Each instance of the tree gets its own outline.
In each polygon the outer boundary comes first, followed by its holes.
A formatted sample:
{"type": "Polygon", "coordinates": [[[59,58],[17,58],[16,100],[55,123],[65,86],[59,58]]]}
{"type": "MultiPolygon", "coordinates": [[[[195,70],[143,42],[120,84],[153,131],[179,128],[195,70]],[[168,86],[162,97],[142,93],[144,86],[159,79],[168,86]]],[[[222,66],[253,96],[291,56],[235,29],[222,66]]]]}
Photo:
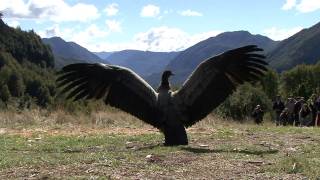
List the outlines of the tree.
{"type": "Polygon", "coordinates": [[[8,83],[8,87],[12,96],[15,97],[21,97],[23,95],[25,88],[22,78],[17,74],[13,73],[15,74],[11,74],[11,76],[9,78],[8,83]]]}
{"type": "Polygon", "coordinates": [[[8,87],[5,83],[5,85],[1,85],[0,90],[0,97],[2,101],[6,104],[7,104],[8,100],[9,102],[10,96],[10,92],[8,87]]]}
{"type": "Polygon", "coordinates": [[[261,106],[264,111],[268,111],[271,110],[271,101],[261,88],[262,87],[257,87],[247,83],[246,83],[242,85],[230,96],[230,97],[215,110],[215,114],[216,113],[224,118],[231,118],[238,121],[242,121],[245,118],[251,115],[251,113],[256,106],[257,104],[261,105],[261,106]]]}
{"type": "Polygon", "coordinates": [[[318,65],[300,65],[290,70],[283,73],[282,73],[280,81],[280,88],[283,95],[288,97],[289,96],[302,96],[306,98],[308,98],[312,94],[318,91],[320,84],[319,75],[320,77],[320,64],[316,64],[318,65]]]}
{"type": "Polygon", "coordinates": [[[264,91],[269,98],[269,99],[273,99],[278,93],[279,79],[279,75],[274,71],[270,69],[269,70],[261,80],[261,83],[263,91],[264,91]]]}

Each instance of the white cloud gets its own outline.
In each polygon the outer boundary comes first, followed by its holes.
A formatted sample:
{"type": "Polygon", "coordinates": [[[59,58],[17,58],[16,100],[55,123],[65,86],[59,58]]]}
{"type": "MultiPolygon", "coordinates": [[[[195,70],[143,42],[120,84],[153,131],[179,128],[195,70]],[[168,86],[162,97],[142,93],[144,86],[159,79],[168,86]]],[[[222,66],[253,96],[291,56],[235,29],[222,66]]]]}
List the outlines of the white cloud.
{"type": "Polygon", "coordinates": [[[287,38],[295,34],[303,29],[302,27],[298,27],[290,28],[291,29],[285,28],[283,29],[275,27],[271,27],[263,31],[263,35],[265,35],[274,40],[282,40],[287,38]]]}
{"type": "Polygon", "coordinates": [[[190,10],[189,8],[188,10],[186,10],[179,12],[180,15],[185,16],[203,16],[203,14],[199,12],[190,10]]]}
{"type": "Polygon", "coordinates": [[[301,0],[300,4],[299,4],[296,6],[297,10],[303,13],[306,13],[315,11],[320,9],[320,0],[301,0]]]}
{"type": "Polygon", "coordinates": [[[21,16],[25,16],[29,14],[30,13],[28,8],[26,6],[25,2],[22,0],[1,0],[0,7],[0,11],[2,11],[5,16],[6,17],[10,17],[12,15],[19,14],[21,16]]]}
{"type": "Polygon", "coordinates": [[[51,20],[56,22],[71,21],[75,21],[86,22],[98,18],[99,14],[97,9],[94,5],[81,3],[78,3],[72,6],[68,4],[63,0],[30,0],[26,2],[22,0],[2,0],[0,7],[0,10],[4,12],[5,17],[10,18],[22,18],[51,20]]]}
{"type": "Polygon", "coordinates": [[[121,24],[119,21],[113,20],[106,20],[106,24],[110,32],[120,32],[122,31],[121,24]]]}
{"type": "Polygon", "coordinates": [[[295,7],[296,5],[296,0],[286,0],[286,2],[282,7],[283,10],[289,10],[295,7]]]}
{"type": "Polygon", "coordinates": [[[196,34],[190,34],[177,28],[172,28],[165,26],[160,27],[156,27],[152,28],[145,32],[138,33],[134,36],[132,40],[128,42],[116,43],[111,43],[105,42],[93,44],[87,46],[89,50],[96,51],[117,51],[127,49],[132,49],[154,51],[161,52],[176,51],[180,51],[185,49],[197,43],[210,37],[215,36],[223,31],[212,31],[196,34]]]}
{"type": "Polygon", "coordinates": [[[106,12],[107,16],[114,16],[118,13],[119,9],[118,8],[118,4],[114,3],[110,4],[106,7],[104,11],[106,12]]]}
{"type": "Polygon", "coordinates": [[[19,21],[15,20],[10,20],[5,22],[10,26],[15,28],[19,26],[20,25],[19,21]]]}
{"type": "Polygon", "coordinates": [[[300,0],[298,3],[297,0],[286,0],[286,2],[282,7],[283,10],[289,10],[294,8],[298,11],[302,13],[307,13],[315,11],[320,9],[320,0],[300,0]]]}
{"type": "Polygon", "coordinates": [[[150,4],[145,6],[144,6],[141,11],[140,14],[141,17],[157,17],[160,13],[160,7],[150,4]]]}
{"type": "Polygon", "coordinates": [[[47,28],[46,29],[41,31],[37,31],[38,34],[43,38],[48,38],[56,36],[60,37],[64,39],[68,39],[72,38],[72,35],[74,35],[74,29],[69,28],[65,28],[61,29],[59,25],[60,24],[55,24],[51,27],[47,28]]]}

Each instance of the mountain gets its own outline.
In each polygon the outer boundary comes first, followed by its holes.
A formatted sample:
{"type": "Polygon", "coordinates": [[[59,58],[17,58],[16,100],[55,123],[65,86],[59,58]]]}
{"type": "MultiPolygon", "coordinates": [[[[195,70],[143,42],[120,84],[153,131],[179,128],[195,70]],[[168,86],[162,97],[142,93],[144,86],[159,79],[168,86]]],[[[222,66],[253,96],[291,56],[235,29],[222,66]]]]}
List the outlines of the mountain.
{"type": "MultiPolygon", "coordinates": [[[[249,45],[253,44],[265,49],[267,51],[271,51],[275,47],[278,42],[274,41],[267,37],[260,35],[253,35],[246,31],[237,31],[233,32],[228,32],[222,33],[216,36],[200,42],[194,45],[183,51],[178,55],[167,65],[165,69],[171,70],[176,74],[172,79],[172,85],[181,85],[189,75],[201,62],[210,57],[231,49],[240,47],[245,45],[249,45]]],[[[145,79],[155,87],[160,80],[161,74],[159,73],[157,74],[152,74],[145,79]]]]}
{"type": "Polygon", "coordinates": [[[85,48],[73,42],[67,42],[62,39],[63,38],[57,37],[54,37],[50,38],[43,38],[42,41],[46,44],[48,44],[51,48],[55,58],[55,64],[57,68],[60,68],[68,64],[74,63],[87,62],[92,63],[99,62],[103,62],[101,61],[103,60],[93,53],[89,51],[85,48]]]}
{"type": "Polygon", "coordinates": [[[152,74],[153,73],[162,71],[171,60],[179,54],[179,52],[153,52],[149,51],[129,50],[124,50],[122,51],[115,52],[110,55],[110,56],[105,59],[112,64],[126,67],[131,69],[141,76],[145,77],[152,74]]]}
{"type": "Polygon", "coordinates": [[[93,53],[103,60],[107,58],[113,53],[115,52],[107,52],[103,51],[101,52],[93,52],[93,53]]]}
{"type": "Polygon", "coordinates": [[[268,59],[270,66],[281,72],[282,71],[290,69],[300,64],[315,64],[320,61],[320,23],[319,23],[311,27],[303,30],[299,32],[285,40],[281,41],[268,55],[268,59]]]}

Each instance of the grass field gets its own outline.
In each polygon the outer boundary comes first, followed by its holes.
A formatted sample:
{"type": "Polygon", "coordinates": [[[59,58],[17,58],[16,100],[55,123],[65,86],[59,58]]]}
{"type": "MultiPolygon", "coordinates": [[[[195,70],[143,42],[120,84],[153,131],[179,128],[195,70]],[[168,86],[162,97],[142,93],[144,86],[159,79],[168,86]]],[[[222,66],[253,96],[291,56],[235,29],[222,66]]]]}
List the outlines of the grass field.
{"type": "Polygon", "coordinates": [[[163,137],[157,130],[145,125],[131,116],[114,110],[87,115],[68,115],[62,112],[48,113],[36,111],[15,113],[11,112],[0,112],[0,179],[37,179],[41,178],[82,179],[172,179],[281,179],[316,179],[320,177],[320,128],[275,127],[270,122],[260,126],[224,121],[211,116],[188,130],[189,146],[167,147],[162,146],[163,137]]]}

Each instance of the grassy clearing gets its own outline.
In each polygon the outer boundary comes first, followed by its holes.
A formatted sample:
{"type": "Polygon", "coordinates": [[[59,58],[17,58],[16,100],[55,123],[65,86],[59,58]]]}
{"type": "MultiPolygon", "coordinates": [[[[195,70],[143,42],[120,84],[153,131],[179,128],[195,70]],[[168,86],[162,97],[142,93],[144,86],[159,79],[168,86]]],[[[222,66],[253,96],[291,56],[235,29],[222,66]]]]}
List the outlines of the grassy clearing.
{"type": "MultiPolygon", "coordinates": [[[[31,123],[23,122],[13,119],[14,124],[3,120],[4,115],[2,114],[2,122],[0,130],[0,179],[33,178],[99,178],[116,179],[131,178],[135,179],[146,178],[175,178],[192,179],[196,178],[249,179],[255,178],[260,179],[301,179],[306,178],[315,179],[320,177],[320,128],[275,127],[268,123],[262,126],[225,122],[210,116],[194,127],[188,129],[190,145],[186,146],[170,147],[162,147],[163,136],[156,130],[123,113],[113,111],[84,116],[69,115],[63,116],[62,112],[41,115],[41,111],[35,111],[32,116],[28,116],[31,123]],[[58,123],[54,119],[59,113],[64,118],[64,122],[58,123]]],[[[11,114],[12,118],[18,114],[11,114]]],[[[28,118],[24,114],[20,117],[28,118]]]]}

